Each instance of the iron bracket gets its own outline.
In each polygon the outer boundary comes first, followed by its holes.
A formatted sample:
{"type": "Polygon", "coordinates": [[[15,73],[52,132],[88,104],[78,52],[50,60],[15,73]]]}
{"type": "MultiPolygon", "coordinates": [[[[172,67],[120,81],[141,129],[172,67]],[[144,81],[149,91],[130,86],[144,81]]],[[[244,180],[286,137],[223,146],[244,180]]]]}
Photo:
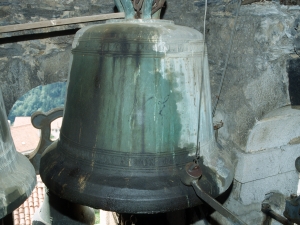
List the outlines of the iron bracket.
{"type": "Polygon", "coordinates": [[[40,140],[35,150],[27,155],[25,155],[30,161],[34,167],[37,175],[39,172],[40,159],[43,153],[48,146],[54,142],[50,139],[51,131],[51,122],[52,122],[56,119],[63,116],[63,109],[65,108],[55,108],[55,109],[49,111],[49,112],[45,113],[38,111],[32,114],[31,118],[31,122],[34,127],[41,130],[40,136],[40,140]]]}
{"type": "Polygon", "coordinates": [[[263,225],[270,225],[271,223],[271,219],[273,219],[285,225],[293,225],[294,223],[290,221],[286,218],[280,215],[271,209],[271,208],[270,204],[264,203],[263,202],[261,210],[265,215],[266,213],[266,218],[264,222],[263,221],[263,225]]]}
{"type": "Polygon", "coordinates": [[[202,175],[202,172],[200,167],[198,163],[193,162],[186,164],[185,170],[185,174],[181,179],[183,183],[187,185],[191,185],[193,188],[198,197],[200,198],[208,204],[218,212],[226,218],[232,221],[234,225],[248,225],[233,214],[233,213],[223,206],[211,196],[204,191],[200,186],[198,182],[198,181],[202,175]]]}
{"type": "Polygon", "coordinates": [[[300,196],[297,196],[295,193],[288,198],[286,198],[286,201],[285,210],[283,214],[288,220],[299,225],[300,223],[300,196]]]}

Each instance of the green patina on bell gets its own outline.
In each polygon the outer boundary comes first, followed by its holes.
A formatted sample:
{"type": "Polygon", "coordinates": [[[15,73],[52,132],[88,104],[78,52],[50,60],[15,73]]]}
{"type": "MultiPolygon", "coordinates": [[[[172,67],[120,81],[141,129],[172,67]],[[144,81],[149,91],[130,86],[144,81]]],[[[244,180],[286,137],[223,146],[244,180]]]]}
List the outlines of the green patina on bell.
{"type": "MultiPolygon", "coordinates": [[[[183,185],[180,179],[182,171],[187,163],[193,160],[197,150],[198,116],[200,106],[200,155],[204,168],[201,184],[211,195],[216,196],[225,191],[231,183],[233,176],[231,164],[225,156],[221,156],[215,142],[211,115],[210,88],[207,59],[207,55],[203,53],[204,47],[202,34],[191,28],[174,25],[173,21],[128,18],[124,20],[111,20],[104,24],[86,27],[77,32],[73,45],[71,67],[68,82],[67,98],[62,126],[59,140],[48,148],[41,159],[40,174],[47,187],[59,196],[74,202],[96,208],[123,213],[151,213],[171,211],[199,205],[201,201],[190,187],[183,185]],[[223,173],[217,172],[221,167],[223,173]]],[[[123,6],[129,3],[123,0],[123,6]]],[[[133,15],[125,11],[126,15],[133,15]]]]}
{"type": "Polygon", "coordinates": [[[1,91],[0,89],[0,219],[10,213],[21,205],[30,195],[35,186],[36,182],[36,176],[34,168],[26,157],[16,151],[11,135],[6,113],[1,91]]]}

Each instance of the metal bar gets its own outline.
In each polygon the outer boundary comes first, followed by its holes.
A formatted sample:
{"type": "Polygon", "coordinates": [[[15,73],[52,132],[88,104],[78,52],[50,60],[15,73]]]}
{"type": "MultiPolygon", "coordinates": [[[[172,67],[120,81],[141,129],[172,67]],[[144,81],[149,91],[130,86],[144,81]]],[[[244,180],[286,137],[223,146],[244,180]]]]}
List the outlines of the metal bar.
{"type": "Polygon", "coordinates": [[[262,224],[263,225],[271,225],[272,219],[271,217],[266,215],[266,217],[262,224]]]}
{"type": "Polygon", "coordinates": [[[109,19],[124,18],[125,16],[124,12],[119,12],[121,13],[115,13],[96,15],[90,16],[78,17],[63,19],[57,19],[45,21],[31,23],[10,25],[0,27],[0,33],[12,32],[17,31],[32,29],[36,29],[41,28],[58,26],[65,25],[88,22],[105,20],[109,19]]]}
{"type": "Polygon", "coordinates": [[[123,6],[125,13],[125,18],[128,19],[133,19],[135,14],[135,11],[133,6],[131,0],[121,0],[121,2],[123,6]]]}
{"type": "Polygon", "coordinates": [[[43,153],[48,146],[54,142],[50,139],[51,129],[51,124],[54,120],[58,118],[63,117],[63,112],[64,108],[55,108],[46,113],[45,113],[38,111],[32,114],[31,119],[32,124],[33,126],[41,131],[39,143],[35,150],[27,155],[26,156],[30,161],[34,167],[36,171],[36,174],[39,174],[40,160],[41,157],[43,153]]]}
{"type": "MultiPolygon", "coordinates": [[[[244,0],[243,2],[242,0],[242,5],[252,4],[253,3],[258,2],[262,2],[262,0],[244,0]]],[[[270,0],[265,0],[268,1],[272,1],[270,0]]]]}
{"type": "Polygon", "coordinates": [[[120,12],[124,12],[124,9],[120,0],[114,0],[114,2],[119,11],[120,12]]]}
{"type": "Polygon", "coordinates": [[[233,225],[248,225],[242,221],[234,215],[234,214],[224,207],[218,202],[213,198],[202,190],[198,183],[198,180],[193,180],[192,183],[192,185],[197,195],[208,204],[217,211],[221,214],[226,218],[230,219],[233,223],[233,225]]]}
{"type": "Polygon", "coordinates": [[[153,0],[145,0],[143,5],[142,8],[142,19],[150,19],[151,17],[151,12],[152,8],[153,0]]]}
{"type": "Polygon", "coordinates": [[[271,208],[269,204],[263,203],[265,204],[262,204],[261,212],[262,211],[264,213],[268,216],[283,224],[284,225],[293,225],[294,223],[290,221],[286,218],[278,214],[274,211],[271,208]]]}
{"type": "Polygon", "coordinates": [[[251,4],[256,2],[260,2],[262,0],[244,0],[243,2],[242,0],[242,5],[244,5],[251,4]]]}

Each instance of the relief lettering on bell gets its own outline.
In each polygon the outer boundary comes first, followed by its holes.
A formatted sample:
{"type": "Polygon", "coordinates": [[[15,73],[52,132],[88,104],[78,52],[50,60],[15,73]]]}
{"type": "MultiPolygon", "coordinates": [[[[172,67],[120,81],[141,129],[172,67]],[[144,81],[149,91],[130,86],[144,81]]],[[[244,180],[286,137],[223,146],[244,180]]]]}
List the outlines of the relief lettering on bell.
{"type": "Polygon", "coordinates": [[[35,186],[36,182],[36,177],[34,168],[26,157],[16,151],[11,135],[4,104],[2,94],[0,89],[0,219],[6,215],[10,213],[21,205],[30,195],[35,186]]]}
{"type": "MultiPolygon", "coordinates": [[[[130,9],[126,20],[110,20],[104,24],[85,27],[77,32],[72,47],[72,55],[64,117],[59,140],[48,147],[41,159],[40,172],[43,181],[50,190],[61,197],[77,203],[120,213],[152,213],[172,211],[199,205],[201,201],[192,188],[183,184],[180,179],[186,164],[192,161],[196,154],[198,138],[200,143],[200,158],[203,174],[199,183],[207,192],[216,197],[228,188],[233,178],[233,168],[228,158],[218,149],[214,138],[211,111],[211,99],[207,56],[201,33],[191,28],[175,25],[172,21],[149,19],[134,19],[130,9]],[[200,131],[198,134],[198,118],[200,118],[200,131]]],[[[124,0],[122,5],[126,14],[128,1],[124,0]]]]}

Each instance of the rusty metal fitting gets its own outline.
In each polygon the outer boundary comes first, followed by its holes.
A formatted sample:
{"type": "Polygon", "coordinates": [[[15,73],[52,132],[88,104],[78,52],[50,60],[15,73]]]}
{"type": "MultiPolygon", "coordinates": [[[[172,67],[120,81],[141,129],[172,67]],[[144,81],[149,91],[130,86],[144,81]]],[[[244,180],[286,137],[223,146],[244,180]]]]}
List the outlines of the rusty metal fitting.
{"type": "Polygon", "coordinates": [[[186,164],[181,181],[186,185],[192,185],[192,181],[194,180],[198,180],[202,175],[202,171],[198,163],[194,162],[190,162],[186,164]]]}
{"type": "Polygon", "coordinates": [[[298,197],[297,194],[291,194],[290,197],[292,199],[294,199],[298,197]]]}

